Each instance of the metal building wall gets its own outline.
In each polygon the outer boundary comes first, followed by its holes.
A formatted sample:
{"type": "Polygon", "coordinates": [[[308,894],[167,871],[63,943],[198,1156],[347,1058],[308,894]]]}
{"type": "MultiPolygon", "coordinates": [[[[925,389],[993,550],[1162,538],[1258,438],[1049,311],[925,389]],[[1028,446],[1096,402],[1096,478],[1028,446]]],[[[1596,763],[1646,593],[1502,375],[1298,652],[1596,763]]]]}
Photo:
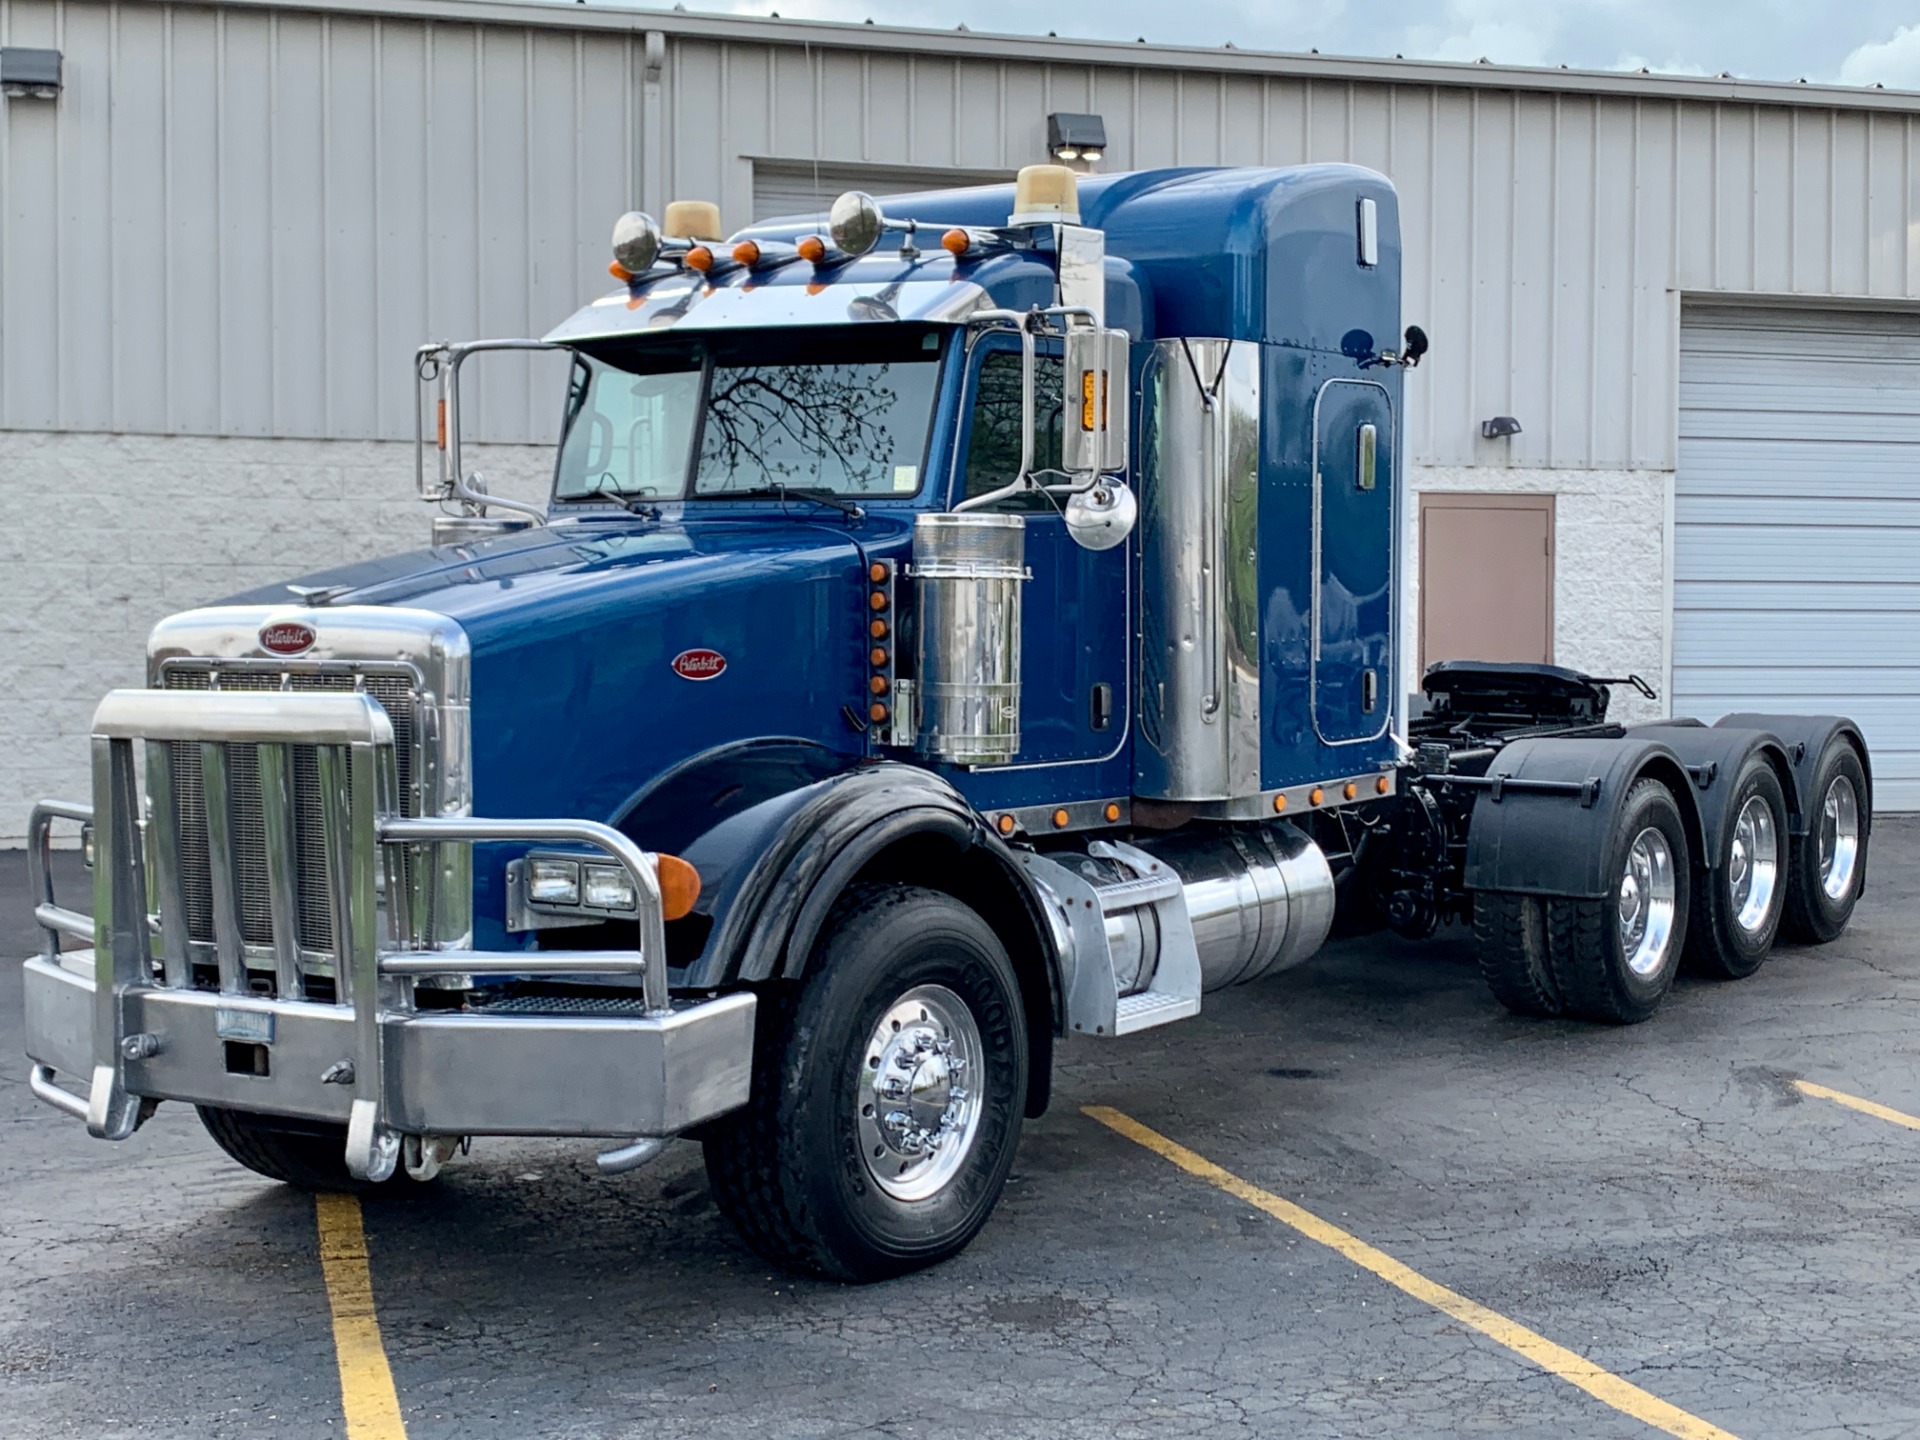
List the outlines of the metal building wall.
{"type": "MultiPolygon", "coordinates": [[[[1840,106],[1794,88],[1615,78],[1580,88],[1551,74],[1186,51],[459,0],[344,0],[320,13],[244,0],[194,5],[131,0],[0,0],[0,36],[66,51],[69,88],[56,104],[11,103],[0,148],[0,427],[369,439],[409,436],[407,355],[426,336],[536,332],[603,286],[604,234],[618,209],[680,195],[717,197],[730,224],[751,218],[754,160],[998,171],[1042,158],[1047,111],[1100,112],[1111,140],[1104,168],[1343,159],[1384,169],[1401,187],[1409,315],[1432,333],[1436,350],[1410,388],[1409,455],[1423,465],[1670,469],[1674,462],[1678,291],[1917,298],[1912,98],[1863,91],[1840,106]],[[1474,422],[1496,412],[1518,415],[1526,428],[1514,441],[1480,442],[1474,422]],[[646,28],[664,35],[650,75],[646,28]]],[[[485,437],[520,441],[550,434],[552,386],[516,378],[502,362],[481,394],[485,437]]]]}

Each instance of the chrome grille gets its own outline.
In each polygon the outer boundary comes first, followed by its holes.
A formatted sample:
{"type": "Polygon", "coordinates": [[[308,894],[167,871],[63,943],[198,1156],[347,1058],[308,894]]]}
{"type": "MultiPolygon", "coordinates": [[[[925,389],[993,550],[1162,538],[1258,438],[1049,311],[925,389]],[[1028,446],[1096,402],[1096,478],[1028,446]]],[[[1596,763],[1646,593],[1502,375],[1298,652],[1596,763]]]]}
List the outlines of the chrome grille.
{"type": "MultiPolygon", "coordinates": [[[[352,692],[358,685],[384,708],[393,727],[400,813],[415,816],[416,699],[412,672],[360,666],[285,673],[272,666],[220,666],[219,689],[352,692]]],[[[264,949],[273,943],[264,824],[256,746],[232,743],[228,748],[232,844],[241,936],[246,945],[264,949]]],[[[296,853],[297,946],[304,952],[332,955],[334,940],[315,747],[289,746],[296,853]]],[[[190,944],[211,946],[215,940],[213,895],[200,750],[197,743],[171,742],[175,816],[185,933],[190,944]]],[[[162,673],[163,689],[212,689],[213,666],[203,663],[174,661],[162,673]]],[[[271,980],[272,959],[249,957],[249,971],[271,980]]]]}

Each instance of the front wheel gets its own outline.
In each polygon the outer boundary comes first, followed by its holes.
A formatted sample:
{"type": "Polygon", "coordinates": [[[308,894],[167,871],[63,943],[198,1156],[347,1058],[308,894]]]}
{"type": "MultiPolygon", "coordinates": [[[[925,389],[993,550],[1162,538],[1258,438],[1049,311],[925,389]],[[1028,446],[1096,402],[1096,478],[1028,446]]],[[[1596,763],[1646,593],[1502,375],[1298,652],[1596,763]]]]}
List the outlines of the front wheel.
{"type": "Polygon", "coordinates": [[[715,1202],[755,1252],[784,1267],[841,1280],[870,1282],[927,1266],[960,1252],[987,1222],[1014,1160],[1027,1086],[1028,1045],[1017,979],[1002,944],[979,915],[949,895],[916,887],[859,884],[838,901],[798,992],[762,1004],[753,1091],[747,1106],[711,1126],[703,1145],[715,1202]]]}

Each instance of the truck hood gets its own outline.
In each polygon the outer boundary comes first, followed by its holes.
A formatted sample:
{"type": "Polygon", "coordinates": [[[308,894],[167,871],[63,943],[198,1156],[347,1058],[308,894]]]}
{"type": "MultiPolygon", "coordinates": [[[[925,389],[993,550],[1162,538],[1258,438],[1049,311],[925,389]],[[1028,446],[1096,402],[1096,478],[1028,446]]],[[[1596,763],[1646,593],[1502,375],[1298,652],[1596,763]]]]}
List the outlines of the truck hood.
{"type": "MultiPolygon", "coordinates": [[[[812,742],[852,758],[866,755],[867,627],[865,569],[869,554],[904,554],[910,531],[904,520],[871,515],[858,526],[735,512],[731,517],[599,519],[568,522],[475,544],[426,550],[355,564],[234,597],[235,603],[284,605],[318,589],[328,602],[312,607],[313,623],[324,628],[328,605],[395,605],[441,613],[460,623],[470,641],[473,798],[476,813],[499,817],[568,816],[615,821],[650,780],[693,755],[741,740],[778,736],[812,742]]],[[[495,878],[476,865],[476,903],[483,914],[495,878]]]]}

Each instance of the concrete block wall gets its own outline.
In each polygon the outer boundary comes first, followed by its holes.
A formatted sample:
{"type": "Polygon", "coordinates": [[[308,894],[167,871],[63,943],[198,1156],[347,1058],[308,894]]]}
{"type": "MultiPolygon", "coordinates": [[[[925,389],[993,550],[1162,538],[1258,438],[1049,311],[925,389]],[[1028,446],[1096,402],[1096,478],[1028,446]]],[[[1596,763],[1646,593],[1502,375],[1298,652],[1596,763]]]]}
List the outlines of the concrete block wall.
{"type": "Polygon", "coordinates": [[[1615,687],[1610,716],[1632,722],[1668,715],[1672,470],[1582,470],[1558,468],[1440,467],[1414,465],[1408,471],[1409,498],[1402,531],[1407,573],[1402,599],[1403,695],[1418,691],[1418,494],[1422,492],[1540,493],[1555,495],[1554,588],[1554,663],[1594,674],[1620,676],[1639,673],[1662,697],[1651,703],[1625,687],[1615,687]]]}
{"type": "MultiPolygon", "coordinates": [[[[214,438],[0,431],[0,846],[22,844],[30,804],[45,796],[86,800],[90,792],[87,729],[98,697],[114,687],[143,684],[146,635],[157,619],[244,589],[352,560],[425,545],[433,510],[415,498],[412,443],[214,438]]],[[[543,447],[467,447],[463,458],[502,495],[538,498],[547,488],[552,453],[543,447]]]]}

